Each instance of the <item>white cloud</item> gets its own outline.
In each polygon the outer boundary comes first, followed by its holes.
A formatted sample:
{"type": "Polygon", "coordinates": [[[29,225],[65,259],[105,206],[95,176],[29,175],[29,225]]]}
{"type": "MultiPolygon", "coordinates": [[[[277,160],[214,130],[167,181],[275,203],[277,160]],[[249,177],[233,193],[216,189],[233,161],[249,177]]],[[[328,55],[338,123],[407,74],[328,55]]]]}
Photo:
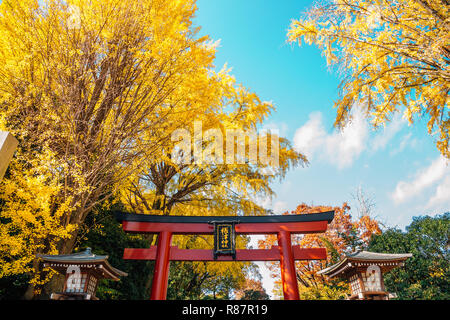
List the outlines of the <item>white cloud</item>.
{"type": "Polygon", "coordinates": [[[402,152],[406,147],[414,148],[417,146],[418,142],[419,141],[415,138],[412,138],[412,134],[411,132],[407,134],[406,134],[400,138],[400,144],[398,147],[398,148],[391,150],[390,154],[391,156],[402,152]]]}
{"type": "Polygon", "coordinates": [[[288,203],[284,201],[278,200],[280,201],[273,202],[271,197],[269,196],[265,196],[267,197],[258,197],[253,199],[257,205],[258,205],[266,209],[272,210],[275,214],[281,214],[287,211],[288,211],[288,203]]]}
{"type": "MultiPolygon", "coordinates": [[[[437,187],[434,196],[430,198],[429,202],[427,204],[427,208],[435,208],[442,205],[450,205],[450,173],[437,187]]],[[[446,209],[448,210],[448,206],[446,209]]]]}
{"type": "Polygon", "coordinates": [[[322,119],[322,114],[318,112],[311,113],[307,122],[295,132],[294,139],[294,146],[296,150],[303,153],[311,160],[317,152],[321,158],[329,161],[341,169],[352,165],[353,161],[358,158],[362,151],[366,148],[369,130],[362,111],[358,108],[354,114],[352,121],[341,131],[335,131],[329,134],[325,131],[322,119]]]}
{"type": "Polygon", "coordinates": [[[340,132],[336,132],[327,138],[327,152],[333,162],[335,160],[339,168],[351,166],[352,164],[359,156],[366,147],[369,131],[367,122],[366,122],[362,112],[359,109],[354,115],[353,120],[340,132]]]}
{"type": "Polygon", "coordinates": [[[403,126],[406,122],[399,114],[393,118],[392,121],[387,124],[383,129],[382,133],[375,136],[373,140],[372,141],[372,151],[374,152],[385,148],[389,142],[403,127],[403,126]]]}
{"type": "Polygon", "coordinates": [[[319,146],[323,144],[326,138],[326,133],[323,127],[322,118],[322,114],[319,112],[314,112],[309,115],[309,119],[306,124],[299,128],[295,133],[293,141],[295,149],[300,152],[304,154],[311,160],[314,154],[318,150],[319,146]]]}
{"type": "Polygon", "coordinates": [[[270,196],[267,196],[263,197],[257,197],[254,199],[253,200],[256,204],[266,209],[271,207],[272,205],[272,200],[270,196]]]}
{"type": "MultiPolygon", "coordinates": [[[[447,165],[447,162],[445,158],[440,156],[430,164],[431,165],[424,169],[419,170],[415,175],[415,177],[412,181],[408,182],[402,181],[398,182],[395,190],[392,195],[393,200],[397,203],[401,203],[415,196],[419,195],[423,191],[438,182],[446,176],[448,177],[450,174],[450,169],[447,165]]],[[[436,201],[442,198],[441,194],[435,195],[436,201]]],[[[446,185],[445,185],[440,189],[442,193],[446,189],[446,185]]]]}
{"type": "Polygon", "coordinates": [[[287,211],[288,209],[288,204],[286,202],[282,201],[278,201],[273,204],[273,212],[276,214],[281,214],[287,211]]]}

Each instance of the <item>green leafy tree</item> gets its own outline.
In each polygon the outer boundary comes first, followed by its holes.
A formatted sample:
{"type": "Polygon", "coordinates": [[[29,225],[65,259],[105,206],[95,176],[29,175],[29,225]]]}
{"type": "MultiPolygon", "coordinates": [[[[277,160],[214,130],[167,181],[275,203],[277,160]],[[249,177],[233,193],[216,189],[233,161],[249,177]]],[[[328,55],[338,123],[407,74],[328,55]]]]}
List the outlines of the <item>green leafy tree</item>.
{"type": "Polygon", "coordinates": [[[243,285],[235,292],[235,296],[236,300],[270,300],[270,296],[266,292],[262,285],[261,281],[262,277],[258,271],[255,277],[248,277],[243,285]]]}
{"type": "Polygon", "coordinates": [[[245,290],[244,292],[244,296],[239,300],[270,300],[270,298],[268,294],[264,291],[256,290],[245,290]]]}
{"type": "Polygon", "coordinates": [[[396,229],[390,229],[379,235],[374,235],[369,245],[368,251],[394,253],[402,253],[409,252],[413,254],[413,257],[407,260],[404,267],[395,269],[385,275],[385,284],[389,292],[396,293],[399,299],[436,299],[445,300],[450,299],[450,265],[449,261],[450,235],[450,212],[434,217],[425,216],[413,218],[413,222],[406,228],[406,232],[396,229]]]}
{"type": "Polygon", "coordinates": [[[244,281],[244,272],[240,274],[227,273],[223,275],[220,275],[209,278],[205,283],[204,295],[203,295],[202,299],[209,300],[229,300],[232,298],[232,294],[234,290],[241,286],[244,281]]]}
{"type": "Polygon", "coordinates": [[[0,300],[17,300],[21,299],[25,292],[28,286],[30,280],[30,276],[27,274],[22,274],[18,275],[13,275],[5,277],[0,278],[0,300]]]}
{"type": "Polygon", "coordinates": [[[199,300],[202,296],[202,286],[206,279],[212,275],[205,273],[200,273],[192,262],[187,262],[177,261],[175,262],[171,262],[167,295],[167,299],[172,300],[199,300]]]}

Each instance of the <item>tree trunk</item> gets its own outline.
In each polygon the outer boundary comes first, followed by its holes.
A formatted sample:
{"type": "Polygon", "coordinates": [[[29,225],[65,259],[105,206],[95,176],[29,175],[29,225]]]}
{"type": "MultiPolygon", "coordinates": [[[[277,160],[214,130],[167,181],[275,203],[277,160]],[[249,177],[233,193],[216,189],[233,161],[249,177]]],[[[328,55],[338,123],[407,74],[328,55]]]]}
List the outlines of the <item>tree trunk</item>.
{"type": "Polygon", "coordinates": [[[22,298],[22,299],[27,300],[32,300],[34,298],[35,294],[34,295],[35,286],[31,284],[29,284],[27,289],[22,298]]]}

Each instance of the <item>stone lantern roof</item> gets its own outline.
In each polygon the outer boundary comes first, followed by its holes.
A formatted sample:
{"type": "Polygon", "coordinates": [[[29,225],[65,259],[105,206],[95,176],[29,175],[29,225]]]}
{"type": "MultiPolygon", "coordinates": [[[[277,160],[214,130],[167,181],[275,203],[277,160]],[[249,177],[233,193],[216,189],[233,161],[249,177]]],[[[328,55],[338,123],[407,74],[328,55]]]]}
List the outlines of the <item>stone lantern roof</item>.
{"type": "Polygon", "coordinates": [[[383,273],[388,271],[396,267],[403,265],[405,260],[413,256],[411,253],[394,254],[382,253],[378,253],[366,251],[359,251],[351,254],[347,254],[345,258],[339,262],[318,272],[318,274],[328,275],[330,278],[337,277],[345,277],[345,274],[353,270],[362,268],[364,269],[371,265],[378,265],[383,273]]]}
{"type": "Polygon", "coordinates": [[[91,248],[87,248],[85,251],[76,253],[59,255],[44,255],[40,254],[36,255],[43,260],[45,267],[50,267],[60,273],[65,274],[68,267],[71,266],[76,265],[83,269],[90,269],[95,270],[95,272],[99,278],[104,278],[118,281],[120,276],[127,276],[128,274],[111,266],[107,260],[109,256],[107,255],[97,255],[91,252],[91,248]]]}

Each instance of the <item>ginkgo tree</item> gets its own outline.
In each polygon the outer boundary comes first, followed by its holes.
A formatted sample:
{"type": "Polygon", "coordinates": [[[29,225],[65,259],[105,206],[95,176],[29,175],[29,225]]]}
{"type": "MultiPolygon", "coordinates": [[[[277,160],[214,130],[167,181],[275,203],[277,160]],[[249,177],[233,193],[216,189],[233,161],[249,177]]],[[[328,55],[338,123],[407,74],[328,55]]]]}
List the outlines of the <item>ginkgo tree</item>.
{"type": "Polygon", "coordinates": [[[338,65],[342,81],[340,87],[341,95],[335,104],[337,111],[335,125],[341,127],[351,120],[352,109],[357,105],[366,106],[366,113],[376,127],[389,121],[394,113],[401,112],[411,125],[418,117],[427,119],[428,133],[437,136],[437,148],[445,157],[450,158],[449,143],[450,114],[449,107],[450,73],[450,2],[446,0],[330,0],[318,2],[299,19],[293,20],[287,38],[292,42],[315,44],[321,49],[329,65],[338,65]]]}
{"type": "MultiPolygon", "coordinates": [[[[223,198],[214,205],[218,212],[226,196],[219,186],[221,177],[242,191],[250,185],[253,191],[269,193],[268,182],[279,177],[291,166],[306,160],[281,139],[281,153],[284,157],[277,172],[266,177],[257,174],[264,165],[258,167],[231,165],[216,171],[210,167],[202,171],[193,165],[182,169],[169,159],[173,146],[172,135],[177,129],[189,128],[194,120],[204,121],[205,127],[232,128],[253,128],[269,115],[272,105],[259,100],[257,95],[236,82],[227,69],[216,72],[214,62],[216,47],[207,36],[202,37],[192,23],[196,8],[195,0],[146,0],[133,2],[116,0],[5,0],[0,5],[0,130],[10,131],[19,141],[19,149],[0,188],[0,233],[0,277],[28,272],[32,275],[31,285],[41,284],[49,278],[42,274],[35,257],[36,253],[70,253],[75,247],[80,228],[93,208],[125,188],[129,191],[131,184],[150,174],[154,177],[166,175],[166,170],[153,174],[151,170],[162,166],[175,171],[170,187],[184,193],[183,197],[174,197],[176,210],[188,197],[182,186],[187,179],[202,181],[202,188],[189,193],[198,208],[198,197],[214,184],[215,192],[223,198]]],[[[145,196],[159,195],[159,185],[152,184],[145,196]]],[[[215,214],[212,210],[202,214],[215,214]]]]}
{"type": "MultiPolygon", "coordinates": [[[[46,202],[48,216],[70,235],[59,239],[47,239],[42,243],[29,242],[20,247],[16,241],[16,257],[25,256],[30,260],[35,259],[31,252],[39,250],[48,251],[51,246],[48,242],[56,241],[56,250],[60,253],[72,252],[78,230],[92,207],[112,194],[120,182],[132,173],[144,158],[157,157],[170,131],[179,124],[179,117],[186,118],[201,111],[198,105],[204,92],[191,89],[212,81],[220,85],[220,80],[210,75],[209,69],[212,65],[215,50],[207,44],[208,39],[198,37],[190,21],[196,8],[192,1],[143,1],[130,3],[121,1],[34,1],[19,1],[3,1],[0,5],[0,93],[0,109],[5,129],[13,133],[20,140],[21,167],[36,169],[28,176],[28,171],[13,171],[7,185],[22,174],[26,181],[40,175],[43,185],[56,181],[59,190],[47,194],[46,202]],[[47,161],[50,154],[54,161],[47,161]]],[[[4,236],[20,237],[22,230],[33,227],[26,223],[16,226],[17,219],[12,219],[4,236]]],[[[7,221],[14,215],[27,213],[11,209],[10,202],[19,201],[15,192],[7,200],[1,216],[7,221]]],[[[0,274],[24,271],[8,268],[10,260],[4,260],[0,274]]],[[[10,246],[2,246],[2,251],[11,252],[10,246]]]]}

